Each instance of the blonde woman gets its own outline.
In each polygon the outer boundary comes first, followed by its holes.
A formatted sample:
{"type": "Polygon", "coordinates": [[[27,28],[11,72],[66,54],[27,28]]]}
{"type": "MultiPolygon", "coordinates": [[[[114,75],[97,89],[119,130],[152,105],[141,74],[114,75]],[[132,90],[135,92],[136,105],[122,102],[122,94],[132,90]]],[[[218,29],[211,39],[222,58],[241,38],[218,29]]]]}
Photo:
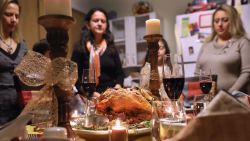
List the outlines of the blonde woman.
{"type": "Polygon", "coordinates": [[[235,8],[227,5],[222,5],[214,11],[212,18],[212,32],[211,36],[208,40],[208,42],[204,44],[199,54],[196,66],[196,74],[198,74],[200,69],[208,72],[211,69],[213,73],[218,75],[217,85],[218,89],[223,89],[232,92],[236,90],[244,92],[250,94],[247,90],[249,84],[250,70],[250,41],[246,38],[245,31],[240,16],[235,8]]]}
{"type": "Polygon", "coordinates": [[[15,67],[18,65],[27,50],[19,35],[18,27],[21,8],[17,0],[1,0],[0,3],[1,8],[0,9],[0,19],[1,17],[0,26],[0,125],[1,125],[16,118],[20,111],[19,106],[17,102],[17,90],[16,92],[17,85],[15,85],[14,72],[15,67]]]}

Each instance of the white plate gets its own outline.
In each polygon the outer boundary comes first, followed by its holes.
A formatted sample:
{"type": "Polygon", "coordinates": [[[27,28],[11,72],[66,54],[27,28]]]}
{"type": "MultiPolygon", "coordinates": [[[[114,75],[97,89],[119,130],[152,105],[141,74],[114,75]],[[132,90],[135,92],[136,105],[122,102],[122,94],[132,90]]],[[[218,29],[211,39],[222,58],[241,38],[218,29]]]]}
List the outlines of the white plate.
{"type": "Polygon", "coordinates": [[[49,139],[26,139],[22,141],[71,141],[68,139],[61,139],[51,138],[49,139]]]}
{"type": "MultiPolygon", "coordinates": [[[[107,130],[97,130],[99,131],[91,130],[77,129],[73,129],[76,134],[81,137],[86,139],[87,140],[95,141],[99,140],[104,141],[108,140],[109,135],[109,131],[107,130]]],[[[138,136],[149,135],[151,131],[151,128],[141,128],[139,129],[131,129],[128,131],[129,135],[129,137],[137,138],[136,137],[138,136]]]]}
{"type": "MultiPolygon", "coordinates": [[[[92,130],[78,129],[74,129],[74,131],[79,132],[85,133],[85,134],[100,135],[108,135],[108,130],[92,130]]],[[[142,128],[138,129],[129,129],[128,131],[129,135],[140,134],[148,133],[152,130],[149,128],[142,128]]]]}

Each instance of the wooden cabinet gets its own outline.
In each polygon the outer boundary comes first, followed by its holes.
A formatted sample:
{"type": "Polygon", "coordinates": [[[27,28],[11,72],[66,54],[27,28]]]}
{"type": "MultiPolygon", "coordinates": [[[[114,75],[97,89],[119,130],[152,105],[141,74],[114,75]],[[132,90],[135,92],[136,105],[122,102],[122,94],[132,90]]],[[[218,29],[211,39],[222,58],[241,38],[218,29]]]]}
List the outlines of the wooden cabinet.
{"type": "MultiPolygon", "coordinates": [[[[120,56],[123,66],[123,68],[136,67],[141,67],[141,66],[144,62],[145,57],[147,49],[147,44],[145,40],[142,38],[144,37],[146,32],[145,23],[146,20],[151,19],[157,18],[160,19],[160,17],[154,12],[150,12],[152,13],[148,13],[136,16],[129,16],[110,20],[110,28],[112,33],[114,34],[115,44],[120,54],[120,56]]],[[[160,29],[163,31],[163,28],[160,29]]],[[[163,25],[163,23],[160,24],[163,25]]]]}

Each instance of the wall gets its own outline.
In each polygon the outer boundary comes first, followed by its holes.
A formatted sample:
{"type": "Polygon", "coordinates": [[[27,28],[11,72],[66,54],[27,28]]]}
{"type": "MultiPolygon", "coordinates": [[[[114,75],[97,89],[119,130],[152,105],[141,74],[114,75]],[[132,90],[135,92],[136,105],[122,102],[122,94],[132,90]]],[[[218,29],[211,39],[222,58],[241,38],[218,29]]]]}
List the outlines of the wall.
{"type": "Polygon", "coordinates": [[[39,8],[38,0],[28,0],[22,1],[24,0],[19,0],[21,6],[21,10],[20,25],[23,36],[24,39],[28,48],[32,48],[33,44],[38,40],[40,35],[39,34],[39,26],[37,22],[37,19],[39,15],[39,11],[38,6],[39,8]],[[30,4],[27,4],[28,3],[30,4]]]}
{"type": "MultiPolygon", "coordinates": [[[[163,18],[164,22],[164,31],[163,35],[164,37],[167,41],[169,45],[172,52],[176,52],[176,43],[174,31],[175,19],[176,15],[178,15],[183,14],[185,10],[187,7],[187,3],[193,1],[191,0],[147,0],[153,7],[154,11],[158,13],[163,18]]],[[[107,10],[108,11],[113,10],[117,12],[118,17],[128,16],[133,15],[132,12],[132,7],[134,3],[140,1],[138,0],[91,0],[90,5],[90,7],[101,7],[107,10]]]]}
{"type": "MultiPolygon", "coordinates": [[[[102,7],[108,11],[113,10],[117,11],[118,17],[128,16],[132,15],[132,7],[134,3],[140,0],[72,0],[72,6],[75,10],[73,11],[73,15],[76,19],[78,23],[71,28],[73,28],[70,32],[70,39],[69,46],[71,47],[78,38],[79,38],[80,30],[79,30],[82,25],[83,21],[83,14],[80,12],[87,12],[90,8],[95,7],[102,7]]],[[[183,14],[186,8],[188,2],[190,2],[193,0],[175,0],[174,2],[171,0],[147,0],[152,4],[153,8],[157,13],[163,17],[164,21],[164,31],[163,36],[168,42],[172,52],[176,52],[176,43],[174,33],[174,29],[175,19],[176,15],[183,14]]],[[[41,8],[39,11],[39,5],[37,2],[39,1],[41,6],[41,0],[25,0],[20,2],[22,6],[22,24],[21,24],[23,31],[24,38],[27,43],[30,49],[34,43],[45,36],[44,30],[41,26],[37,24],[37,19],[41,12],[41,8]],[[29,2],[29,4],[26,3],[29,2]]]]}
{"type": "Polygon", "coordinates": [[[87,13],[90,7],[90,1],[92,0],[72,0],[72,7],[73,9],[82,13],[87,13]]]}
{"type": "Polygon", "coordinates": [[[68,57],[71,57],[73,47],[76,42],[80,40],[81,29],[84,23],[84,14],[78,11],[74,10],[72,11],[72,15],[76,21],[76,24],[72,26],[70,30],[69,31],[69,41],[68,46],[69,48],[68,53],[68,57]]]}
{"type": "MultiPolygon", "coordinates": [[[[32,49],[32,48],[34,44],[35,43],[41,39],[45,38],[46,34],[46,33],[43,27],[38,24],[38,18],[39,16],[44,14],[44,9],[43,0],[19,0],[22,9],[21,16],[20,26],[22,31],[23,37],[26,42],[28,48],[32,49]]],[[[81,11],[79,10],[75,10],[74,11],[75,7],[72,12],[72,15],[75,19],[77,23],[70,28],[69,33],[69,40],[68,44],[69,50],[68,49],[69,55],[70,57],[72,49],[72,48],[75,42],[80,39],[80,34],[81,28],[83,24],[83,20],[84,14],[78,11],[81,11]]],[[[72,2],[78,2],[76,0],[72,0],[72,2]]],[[[79,5],[83,5],[81,4],[79,3],[79,5]]],[[[77,0],[81,1],[83,0],[77,0]]],[[[78,4],[73,4],[76,5],[78,4]]]]}

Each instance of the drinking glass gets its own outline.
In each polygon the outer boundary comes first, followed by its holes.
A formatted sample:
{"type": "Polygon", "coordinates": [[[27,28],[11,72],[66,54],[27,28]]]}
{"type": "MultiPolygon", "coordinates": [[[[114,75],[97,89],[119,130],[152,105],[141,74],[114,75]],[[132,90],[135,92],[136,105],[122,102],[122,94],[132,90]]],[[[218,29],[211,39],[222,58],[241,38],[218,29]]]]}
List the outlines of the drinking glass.
{"type": "Polygon", "coordinates": [[[182,68],[181,65],[182,64],[180,60],[179,61],[177,60],[181,57],[179,55],[175,54],[168,54],[164,56],[163,61],[163,82],[164,88],[168,96],[171,100],[172,101],[177,101],[179,98],[182,92],[184,85],[184,73],[182,68]]]}
{"type": "Polygon", "coordinates": [[[202,70],[200,70],[199,80],[200,82],[200,89],[202,90],[203,94],[209,94],[210,91],[212,87],[212,78],[211,71],[207,72],[206,72],[202,70]]]}
{"type": "Polygon", "coordinates": [[[182,102],[178,100],[182,92],[184,85],[184,75],[183,70],[181,66],[182,64],[180,60],[178,62],[178,59],[180,59],[180,56],[176,54],[169,54],[165,56],[164,55],[163,62],[163,72],[162,70],[163,76],[163,83],[164,89],[166,92],[170,100],[168,104],[168,105],[170,109],[168,109],[170,113],[170,114],[167,119],[173,123],[181,123],[186,121],[185,118],[183,102],[182,102]]]}
{"type": "Polygon", "coordinates": [[[202,95],[198,95],[194,97],[194,102],[193,102],[195,113],[196,114],[197,114],[201,111],[206,108],[206,107],[209,103],[211,101],[212,97],[210,93],[210,91],[212,87],[213,80],[212,79],[211,71],[207,72],[203,70],[200,70],[199,77],[200,88],[202,92],[202,95]]]}
{"type": "Polygon", "coordinates": [[[162,141],[171,138],[175,135],[186,125],[185,114],[185,113],[182,107],[183,107],[182,103],[178,102],[174,102],[174,105],[172,101],[153,101],[152,106],[152,121],[151,119],[152,127],[152,141],[162,141]],[[179,121],[183,121],[184,122],[179,122],[179,121]],[[178,119],[180,120],[175,120],[178,119]]]}
{"type": "Polygon", "coordinates": [[[96,85],[95,74],[95,70],[93,69],[83,69],[82,85],[84,91],[87,99],[86,102],[86,108],[85,112],[87,112],[84,114],[88,114],[88,113],[90,106],[90,100],[92,99],[93,95],[96,90],[96,85]]]}

